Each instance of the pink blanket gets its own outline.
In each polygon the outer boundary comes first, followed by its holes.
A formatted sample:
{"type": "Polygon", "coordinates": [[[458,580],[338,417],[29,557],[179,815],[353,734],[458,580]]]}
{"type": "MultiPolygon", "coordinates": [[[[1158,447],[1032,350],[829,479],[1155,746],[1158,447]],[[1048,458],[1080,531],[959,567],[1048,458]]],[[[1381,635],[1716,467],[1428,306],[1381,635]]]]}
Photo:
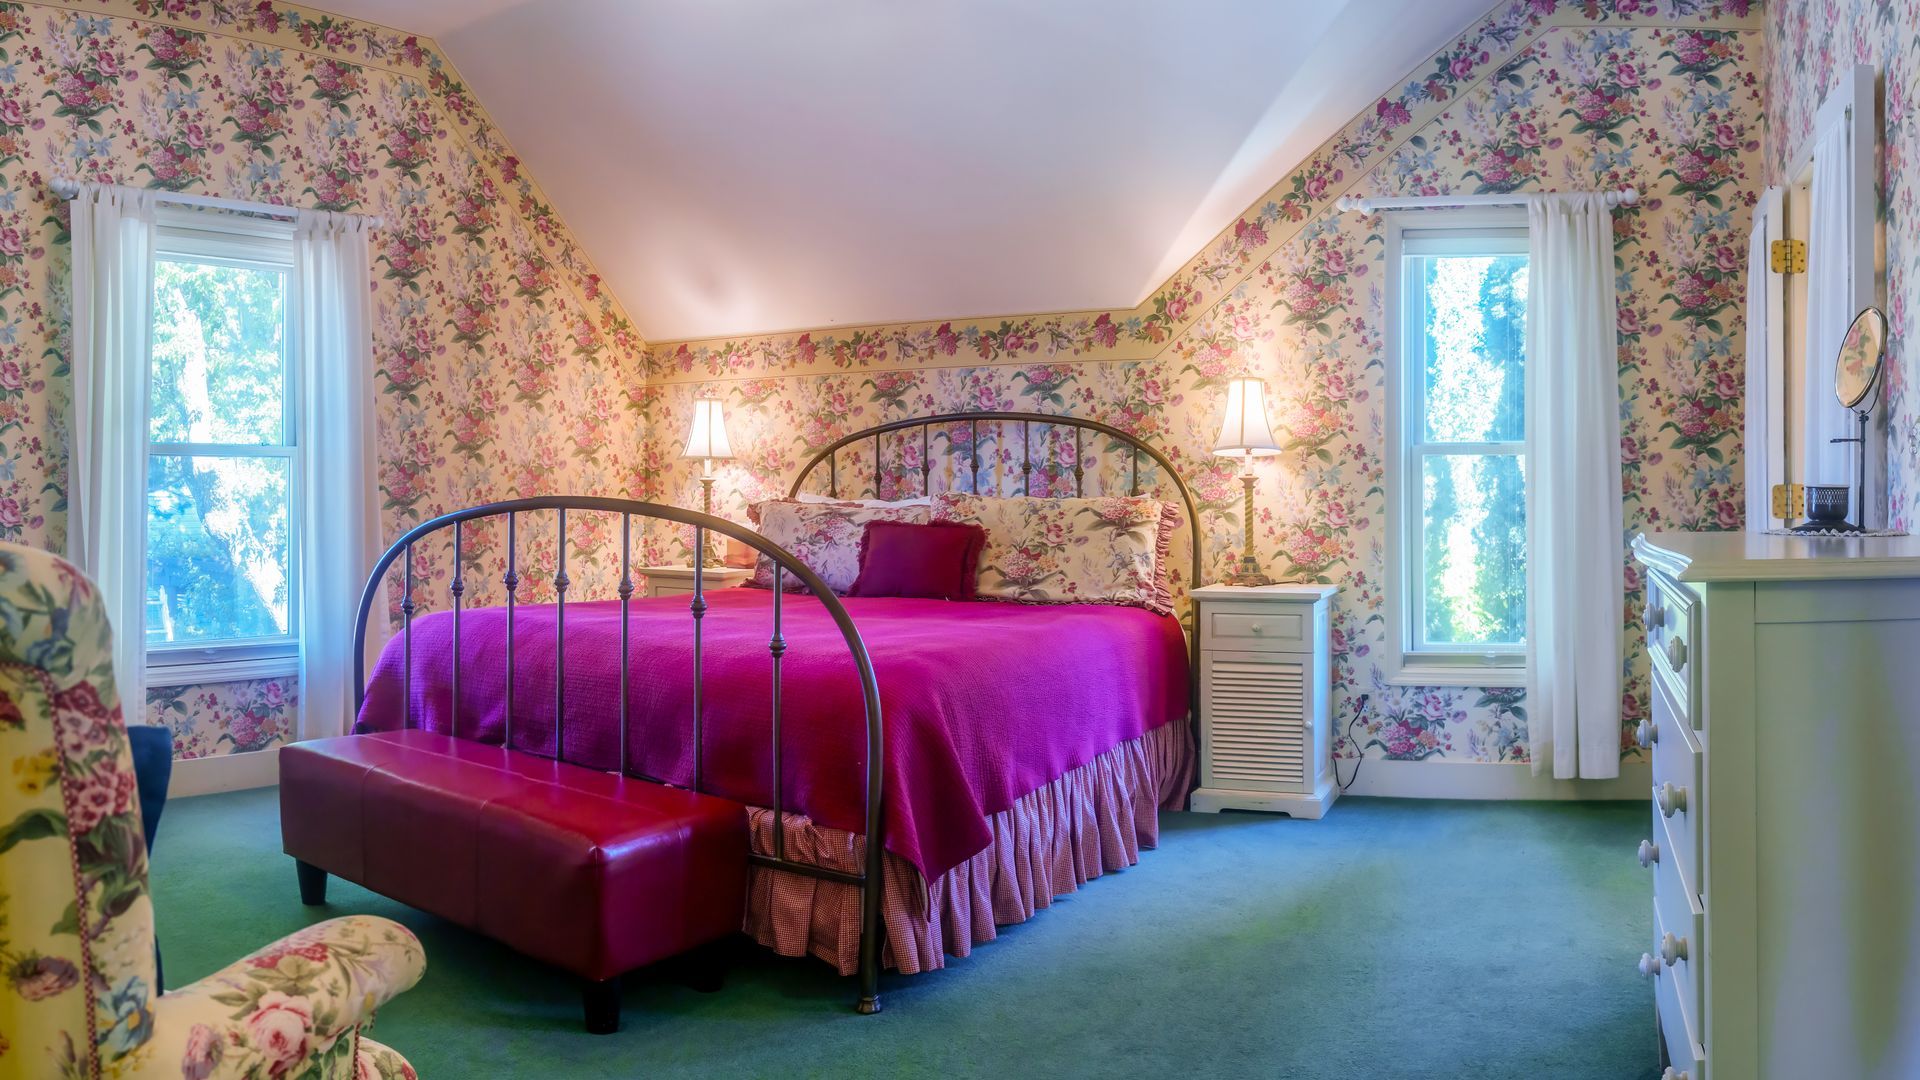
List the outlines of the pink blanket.
{"type": "MultiPolygon", "coordinates": [[[[932,880],[986,847],[992,838],[987,818],[1119,744],[1185,716],[1189,675],[1183,637],[1175,619],[1127,607],[848,598],[844,601],[872,655],[884,720],[885,846],[932,880]]],[[[865,740],[857,674],[843,640],[818,601],[791,593],[785,602],[782,726],[785,807],[830,828],[862,832],[865,740]]],[[[771,592],[735,588],[710,594],[704,625],[705,790],[758,806],[770,806],[771,592]]],[[[684,784],[691,781],[692,622],[685,596],[634,600],[631,614],[629,732],[632,771],[684,784]]],[[[505,609],[468,610],[462,617],[460,706],[455,729],[451,703],[451,616],[442,612],[416,619],[413,631],[412,713],[415,725],[497,744],[504,733],[505,609]]],[[[582,765],[611,770],[617,763],[619,604],[609,601],[566,606],[565,758],[582,765]]],[[[555,619],[551,606],[522,606],[516,611],[513,745],[544,755],[553,752],[555,619]]],[[[390,729],[402,725],[402,650],[396,635],[374,669],[358,730],[390,729]]]]}

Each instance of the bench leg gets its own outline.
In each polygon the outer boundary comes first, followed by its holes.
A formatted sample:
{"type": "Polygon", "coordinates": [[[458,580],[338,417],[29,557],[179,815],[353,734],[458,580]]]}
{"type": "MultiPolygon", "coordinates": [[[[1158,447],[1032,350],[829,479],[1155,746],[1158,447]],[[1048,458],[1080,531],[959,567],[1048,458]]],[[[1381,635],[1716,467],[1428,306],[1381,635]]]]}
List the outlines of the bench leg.
{"type": "Polygon", "coordinates": [[[620,1026],[621,998],[619,977],[610,979],[584,982],[582,989],[585,1027],[589,1034],[611,1034],[617,1032],[620,1026]]]}
{"type": "Polygon", "coordinates": [[[318,867],[303,861],[295,860],[301,902],[308,906],[320,906],[326,903],[328,876],[327,872],[318,867]]]}

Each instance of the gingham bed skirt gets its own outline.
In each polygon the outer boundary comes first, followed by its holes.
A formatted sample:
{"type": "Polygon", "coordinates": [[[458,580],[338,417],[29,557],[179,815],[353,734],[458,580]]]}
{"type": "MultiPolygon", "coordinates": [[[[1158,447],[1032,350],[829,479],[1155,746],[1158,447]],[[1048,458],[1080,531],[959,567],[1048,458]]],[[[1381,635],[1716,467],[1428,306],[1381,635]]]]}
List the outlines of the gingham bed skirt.
{"type": "MultiPolygon", "coordinates": [[[[1190,724],[1176,721],[1120,745],[1017,801],[1011,808],[988,818],[994,839],[985,849],[930,883],[907,861],[889,852],[883,862],[883,914],[887,932],[882,964],[906,975],[944,967],[946,955],[966,957],[975,945],[995,940],[998,926],[1021,923],[1089,880],[1137,863],[1140,849],[1157,846],[1157,812],[1180,807],[1188,789],[1194,762],[1190,724]]],[[[780,955],[819,957],[847,976],[857,971],[860,919],[858,888],[758,866],[751,868],[744,931],[780,955]]],[[[861,872],[865,845],[863,835],[816,826],[803,815],[788,813],[784,825],[787,858],[851,873],[861,872]]],[[[751,841],[755,852],[772,855],[772,811],[750,808],[751,841]]]]}

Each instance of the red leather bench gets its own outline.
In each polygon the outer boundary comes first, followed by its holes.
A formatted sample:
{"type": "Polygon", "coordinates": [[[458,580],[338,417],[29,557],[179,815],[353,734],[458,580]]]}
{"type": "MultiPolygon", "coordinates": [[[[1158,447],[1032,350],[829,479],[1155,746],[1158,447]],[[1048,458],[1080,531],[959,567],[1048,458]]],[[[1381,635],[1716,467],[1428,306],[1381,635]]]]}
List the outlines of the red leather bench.
{"type": "Polygon", "coordinates": [[[734,934],[742,925],[748,850],[746,809],[738,803],[425,731],[408,730],[305,741],[282,748],[279,759],[284,851],[297,860],[303,903],[323,904],[328,873],[476,931],[584,978],[587,1029],[601,1034],[619,1028],[619,975],[734,934]]]}

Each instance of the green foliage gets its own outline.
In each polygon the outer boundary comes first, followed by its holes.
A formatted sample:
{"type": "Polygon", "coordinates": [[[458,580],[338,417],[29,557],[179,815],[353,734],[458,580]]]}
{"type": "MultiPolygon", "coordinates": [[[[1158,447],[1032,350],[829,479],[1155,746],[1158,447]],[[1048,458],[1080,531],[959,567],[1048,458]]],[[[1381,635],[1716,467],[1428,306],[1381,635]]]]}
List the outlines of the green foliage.
{"type": "MultiPolygon", "coordinates": [[[[1461,451],[1427,455],[1421,477],[1423,506],[1422,559],[1424,641],[1439,645],[1519,644],[1525,640],[1526,491],[1523,459],[1512,454],[1489,454],[1462,447],[1461,451]]],[[[1518,441],[1524,437],[1525,393],[1524,367],[1527,266],[1523,256],[1434,258],[1426,260],[1424,282],[1429,298],[1424,381],[1426,409],[1422,439],[1434,444],[1518,441]]]]}
{"type": "MultiPolygon", "coordinates": [[[[290,463],[285,458],[156,454],[150,459],[147,528],[147,634],[150,642],[277,636],[286,631],[290,582],[290,463]]],[[[280,271],[163,259],[156,263],[150,433],[154,443],[188,443],[239,447],[280,445],[285,440],[284,273],[280,271]]]]}

